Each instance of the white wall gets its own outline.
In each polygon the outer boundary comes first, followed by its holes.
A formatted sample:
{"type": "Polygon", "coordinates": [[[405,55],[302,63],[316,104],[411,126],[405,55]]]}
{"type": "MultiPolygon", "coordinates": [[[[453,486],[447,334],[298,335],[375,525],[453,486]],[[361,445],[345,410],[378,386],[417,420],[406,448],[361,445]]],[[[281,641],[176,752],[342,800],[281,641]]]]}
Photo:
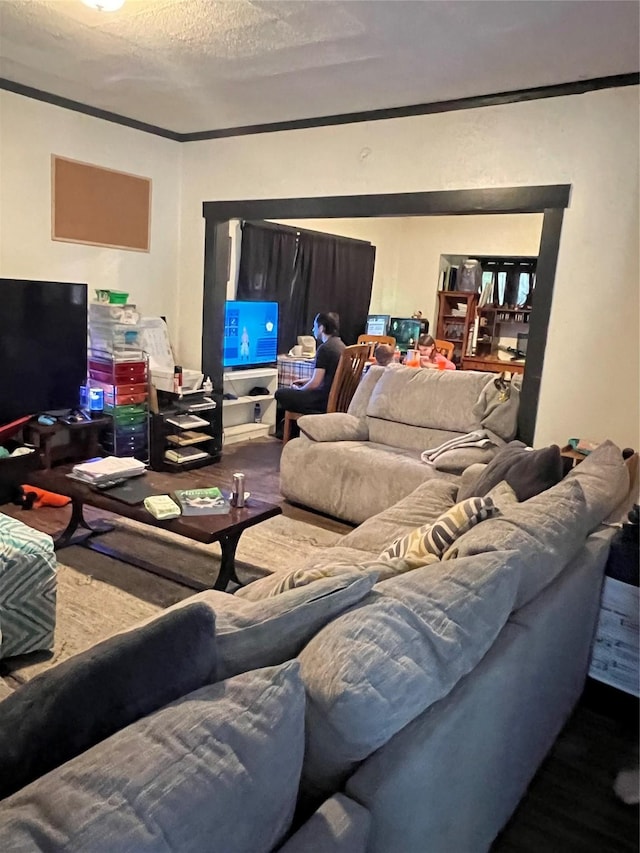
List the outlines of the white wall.
{"type": "Polygon", "coordinates": [[[521,215],[466,216],[340,219],[276,220],[290,225],[369,241],[376,246],[376,259],[370,309],[371,313],[386,313],[396,316],[410,316],[419,309],[429,321],[433,332],[437,315],[437,295],[441,255],[538,255],[543,214],[521,215]]]}
{"type": "Polygon", "coordinates": [[[127,291],[144,314],[167,316],[170,329],[177,338],[178,314],[177,276],[180,197],[181,144],[10,93],[0,91],[0,277],[13,277],[88,282],[92,299],[94,287],[127,291]],[[51,153],[152,178],[151,250],[146,253],[51,241],[51,153]]]}
{"type": "Polygon", "coordinates": [[[426,116],[207,141],[184,144],[180,271],[181,313],[179,350],[184,363],[195,363],[199,357],[202,304],[203,232],[202,201],[238,199],[386,193],[565,183],[573,184],[570,207],[565,213],[538,414],[536,444],[562,442],[575,435],[599,440],[607,436],[622,444],[639,445],[638,294],[638,166],[639,158],[638,87],[626,87],[567,97],[426,116]],[[359,156],[365,147],[371,149],[368,157],[359,156]]]}

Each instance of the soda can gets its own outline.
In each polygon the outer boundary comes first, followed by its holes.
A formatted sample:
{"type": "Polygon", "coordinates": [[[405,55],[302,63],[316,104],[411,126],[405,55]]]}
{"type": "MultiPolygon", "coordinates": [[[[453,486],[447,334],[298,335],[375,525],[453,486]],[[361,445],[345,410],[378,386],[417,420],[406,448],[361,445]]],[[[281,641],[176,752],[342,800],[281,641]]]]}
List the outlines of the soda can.
{"type": "Polygon", "coordinates": [[[232,505],[236,507],[244,507],[245,503],[244,495],[245,495],[245,474],[238,472],[233,474],[233,480],[232,505]]]}

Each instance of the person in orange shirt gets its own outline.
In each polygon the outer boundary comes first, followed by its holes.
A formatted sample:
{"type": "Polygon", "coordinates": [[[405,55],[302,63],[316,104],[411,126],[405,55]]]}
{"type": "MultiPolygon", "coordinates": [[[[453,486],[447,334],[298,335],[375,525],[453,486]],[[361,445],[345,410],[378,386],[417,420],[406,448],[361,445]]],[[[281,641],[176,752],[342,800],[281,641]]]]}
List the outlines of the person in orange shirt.
{"type": "Polygon", "coordinates": [[[456,370],[455,364],[443,355],[437,352],[434,338],[431,335],[425,334],[419,337],[417,346],[420,357],[420,367],[427,368],[445,370],[456,370]]]}

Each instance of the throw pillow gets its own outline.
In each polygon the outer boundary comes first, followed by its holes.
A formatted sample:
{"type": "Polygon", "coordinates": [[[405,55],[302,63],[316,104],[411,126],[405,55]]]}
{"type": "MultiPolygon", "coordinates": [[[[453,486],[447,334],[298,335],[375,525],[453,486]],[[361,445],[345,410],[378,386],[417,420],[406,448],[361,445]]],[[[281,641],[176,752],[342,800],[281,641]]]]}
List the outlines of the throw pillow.
{"type": "Polygon", "coordinates": [[[281,663],[296,656],[316,632],[337,615],[359,601],[368,594],[377,579],[376,575],[364,576],[358,570],[351,568],[349,572],[257,601],[250,601],[227,593],[208,590],[176,604],[170,609],[179,609],[189,602],[203,602],[216,613],[217,678],[222,679],[257,668],[281,663]]]}
{"type": "Polygon", "coordinates": [[[214,680],[216,672],[215,614],[202,604],[194,604],[178,611],[163,614],[146,626],[110,638],[40,674],[19,688],[0,703],[0,798],[5,797],[108,737],[115,732],[172,701],[214,680]]]}
{"type": "Polygon", "coordinates": [[[492,488],[486,497],[491,498],[492,502],[499,512],[503,512],[508,508],[518,504],[518,499],[514,490],[506,481],[502,481],[492,488]]]}
{"type": "Polygon", "coordinates": [[[292,821],[304,752],[304,722],[305,696],[297,662],[257,671],[199,689],[131,725],[0,803],[0,850],[58,850],[108,853],[115,850],[151,853],[158,851],[246,853],[266,853],[280,844],[292,821]]]}
{"type": "Polygon", "coordinates": [[[380,554],[381,559],[402,559],[409,567],[416,568],[438,560],[457,538],[475,525],[495,514],[497,510],[490,497],[474,497],[458,503],[441,515],[433,524],[420,527],[397,539],[380,554]]]}
{"type": "Polygon", "coordinates": [[[512,441],[498,452],[494,458],[486,467],[478,479],[465,488],[461,487],[458,497],[460,501],[471,496],[484,496],[498,483],[505,479],[513,488],[519,501],[525,501],[560,482],[562,478],[562,463],[559,446],[554,445],[533,451],[520,441],[512,441]]]}
{"type": "Polygon", "coordinates": [[[445,560],[476,555],[495,550],[512,550],[517,552],[521,571],[521,576],[515,608],[520,608],[530,601],[555,579],[583,545],[588,531],[588,514],[584,493],[577,480],[567,478],[557,485],[524,502],[505,507],[500,515],[487,521],[464,534],[444,556],[445,560]]]}

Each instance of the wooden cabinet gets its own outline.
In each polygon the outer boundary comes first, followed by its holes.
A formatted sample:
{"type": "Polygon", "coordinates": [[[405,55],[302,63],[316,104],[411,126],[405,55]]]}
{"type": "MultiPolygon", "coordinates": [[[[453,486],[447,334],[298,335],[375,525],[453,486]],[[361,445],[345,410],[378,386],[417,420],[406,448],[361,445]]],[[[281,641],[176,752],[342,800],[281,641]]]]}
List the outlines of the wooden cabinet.
{"type": "Polygon", "coordinates": [[[505,335],[513,339],[513,349],[516,349],[518,330],[523,329],[528,332],[528,326],[531,309],[525,308],[508,309],[508,308],[492,306],[478,309],[479,325],[475,355],[482,356],[496,356],[500,348],[500,338],[505,335]]]}
{"type": "Polygon", "coordinates": [[[470,336],[474,323],[478,294],[474,292],[452,291],[440,291],[438,295],[439,299],[436,332],[433,336],[438,340],[445,340],[454,344],[454,355],[452,360],[460,368],[463,357],[468,354],[470,336]]]}

